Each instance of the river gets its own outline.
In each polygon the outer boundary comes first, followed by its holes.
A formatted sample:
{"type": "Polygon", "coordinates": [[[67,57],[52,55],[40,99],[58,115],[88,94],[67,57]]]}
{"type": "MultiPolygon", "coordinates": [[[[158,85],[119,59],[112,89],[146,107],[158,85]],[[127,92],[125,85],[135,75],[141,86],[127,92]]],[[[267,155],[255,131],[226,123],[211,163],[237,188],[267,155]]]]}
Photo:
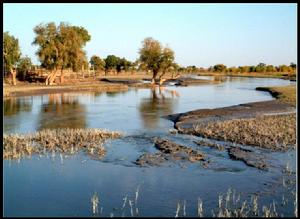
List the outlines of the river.
{"type": "Polygon", "coordinates": [[[54,157],[34,155],[30,158],[17,161],[3,160],[3,166],[4,216],[92,216],[91,198],[96,191],[99,197],[99,210],[102,216],[131,216],[130,204],[126,201],[125,208],[121,209],[124,196],[134,204],[137,187],[139,192],[138,198],[133,210],[134,216],[138,207],[138,216],[175,216],[178,201],[186,204],[186,216],[197,216],[197,198],[203,199],[204,215],[211,216],[211,210],[218,205],[218,194],[227,192],[228,188],[232,188],[238,192],[247,200],[251,194],[262,193],[259,199],[260,204],[270,203],[273,199],[280,203],[283,194],[292,200],[280,211],[285,215],[293,215],[293,205],[291,191],[295,191],[295,184],[289,191],[282,186],[282,169],[288,162],[292,169],[296,168],[296,154],[294,150],[285,153],[264,151],[257,149],[266,156],[272,167],[267,171],[262,171],[255,168],[246,166],[243,162],[230,160],[227,154],[210,148],[197,146],[194,142],[199,137],[176,134],[172,134],[168,131],[173,128],[173,122],[162,118],[166,115],[198,109],[224,107],[244,103],[269,100],[273,99],[269,93],[255,90],[257,86],[277,86],[288,85],[295,82],[279,79],[235,77],[228,77],[223,83],[183,87],[167,86],[162,89],[139,89],[131,88],[127,91],[112,93],[78,92],[41,95],[12,98],[3,101],[4,119],[3,133],[28,133],[47,128],[103,128],[113,131],[120,131],[124,132],[124,137],[114,140],[109,140],[105,145],[107,152],[106,156],[100,161],[91,159],[82,152],[72,156],[58,155],[54,157]],[[152,137],[163,137],[202,151],[210,157],[213,163],[213,168],[204,168],[197,163],[179,162],[171,162],[159,167],[140,167],[132,163],[143,153],[156,151],[153,145],[152,137]]]}

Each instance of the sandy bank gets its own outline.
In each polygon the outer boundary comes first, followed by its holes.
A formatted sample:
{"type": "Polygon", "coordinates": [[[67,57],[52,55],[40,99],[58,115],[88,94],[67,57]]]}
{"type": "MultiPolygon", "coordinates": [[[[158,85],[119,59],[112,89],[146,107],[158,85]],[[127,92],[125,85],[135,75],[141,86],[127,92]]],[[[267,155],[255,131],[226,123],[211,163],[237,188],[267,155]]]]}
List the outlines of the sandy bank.
{"type": "Polygon", "coordinates": [[[103,82],[97,82],[93,83],[90,83],[66,85],[56,85],[52,86],[40,85],[37,84],[33,85],[32,84],[24,85],[12,86],[8,85],[4,86],[3,91],[4,95],[3,96],[4,98],[11,97],[27,96],[32,95],[38,95],[54,93],[70,92],[79,91],[96,91],[100,92],[101,91],[105,92],[106,91],[113,92],[124,91],[128,90],[128,86],[123,84],[114,84],[103,82]]]}

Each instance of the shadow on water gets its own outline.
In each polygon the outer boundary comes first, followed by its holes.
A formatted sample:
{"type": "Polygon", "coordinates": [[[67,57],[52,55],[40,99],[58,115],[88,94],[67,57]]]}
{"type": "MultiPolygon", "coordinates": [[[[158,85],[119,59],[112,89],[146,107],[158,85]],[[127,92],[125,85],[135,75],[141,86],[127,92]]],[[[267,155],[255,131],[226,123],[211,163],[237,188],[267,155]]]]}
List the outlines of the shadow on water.
{"type": "Polygon", "coordinates": [[[150,97],[146,98],[142,98],[139,106],[140,114],[142,120],[145,128],[156,128],[161,116],[163,116],[169,114],[173,112],[174,105],[176,104],[176,101],[179,96],[179,94],[177,91],[164,88],[165,87],[161,87],[157,88],[154,88],[150,89],[150,97]]]}

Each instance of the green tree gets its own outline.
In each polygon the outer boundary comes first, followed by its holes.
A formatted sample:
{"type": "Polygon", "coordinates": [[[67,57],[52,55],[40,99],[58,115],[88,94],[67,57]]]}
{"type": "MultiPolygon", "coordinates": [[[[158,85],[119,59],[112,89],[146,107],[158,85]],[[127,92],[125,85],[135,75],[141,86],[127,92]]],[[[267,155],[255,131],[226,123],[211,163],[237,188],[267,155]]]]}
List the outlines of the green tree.
{"type": "Polygon", "coordinates": [[[249,72],[255,72],[256,68],[256,66],[249,66],[249,72]]]}
{"type": "Polygon", "coordinates": [[[160,76],[159,75],[160,83],[161,85],[162,83],[162,78],[165,74],[166,73],[174,68],[175,63],[174,62],[175,57],[174,56],[174,52],[171,48],[167,47],[165,47],[162,52],[159,64],[160,69],[162,72],[160,76]]]}
{"type": "Polygon", "coordinates": [[[249,72],[249,68],[250,70],[249,66],[240,66],[238,67],[239,71],[239,72],[244,73],[249,72]]]}
{"type": "Polygon", "coordinates": [[[60,69],[61,73],[61,83],[63,83],[63,70],[66,68],[71,68],[75,71],[78,71],[83,65],[87,63],[86,57],[83,48],[85,46],[86,42],[90,40],[90,36],[87,31],[82,27],[72,26],[66,23],[61,23],[57,28],[54,22],[49,22],[51,23],[37,25],[34,29],[36,35],[32,44],[39,46],[37,54],[42,65],[46,69],[50,70],[50,74],[46,77],[46,85],[51,85],[55,79],[57,74],[60,69]]]}
{"type": "Polygon", "coordinates": [[[239,72],[239,68],[233,67],[231,67],[227,69],[227,72],[231,73],[235,73],[239,72]]]}
{"type": "Polygon", "coordinates": [[[296,72],[297,65],[295,63],[291,62],[290,66],[292,69],[293,73],[297,73],[296,72]]]}
{"type": "Polygon", "coordinates": [[[105,69],[106,71],[117,70],[119,72],[121,69],[120,62],[120,58],[114,55],[109,55],[105,58],[104,62],[105,60],[105,69]]]}
{"type": "Polygon", "coordinates": [[[156,40],[150,37],[147,38],[145,38],[142,42],[142,47],[139,51],[140,56],[140,60],[143,65],[147,70],[151,70],[153,74],[152,81],[153,84],[160,69],[160,63],[162,51],[162,47],[159,41],[156,40]]]}
{"type": "Polygon", "coordinates": [[[162,72],[160,76],[159,75],[160,83],[161,84],[163,79],[162,78],[165,74],[167,72],[173,68],[174,64],[174,59],[175,59],[173,50],[167,46],[163,48],[160,43],[160,42],[150,37],[146,38],[142,41],[142,47],[139,51],[140,55],[140,61],[146,69],[152,71],[153,75],[152,79],[152,83],[155,83],[155,80],[157,76],[160,71],[162,72]]]}
{"type": "Polygon", "coordinates": [[[216,72],[225,72],[227,68],[224,64],[218,64],[213,66],[213,70],[216,72]]]}
{"type": "Polygon", "coordinates": [[[256,70],[254,71],[258,72],[263,73],[261,72],[266,72],[266,64],[264,63],[260,63],[256,66],[256,70]]]}
{"type": "Polygon", "coordinates": [[[26,78],[26,76],[29,70],[31,70],[32,66],[33,66],[31,60],[28,56],[27,56],[20,58],[20,59],[17,65],[17,76],[19,80],[25,80],[26,78]]]}
{"type": "Polygon", "coordinates": [[[3,35],[3,59],[4,69],[12,74],[12,77],[13,85],[16,85],[16,65],[19,60],[21,55],[18,39],[13,36],[8,33],[10,32],[4,32],[3,35]]]}
{"type": "Polygon", "coordinates": [[[91,65],[93,70],[97,71],[101,70],[104,70],[105,68],[105,61],[103,60],[99,57],[95,55],[91,57],[90,62],[91,65]]]}
{"type": "Polygon", "coordinates": [[[121,60],[120,58],[118,65],[121,67],[119,67],[120,69],[125,71],[129,71],[134,64],[133,63],[129,61],[124,58],[122,58],[121,60]]]}
{"type": "Polygon", "coordinates": [[[267,65],[266,68],[266,72],[276,72],[276,68],[272,65],[267,65]]]}

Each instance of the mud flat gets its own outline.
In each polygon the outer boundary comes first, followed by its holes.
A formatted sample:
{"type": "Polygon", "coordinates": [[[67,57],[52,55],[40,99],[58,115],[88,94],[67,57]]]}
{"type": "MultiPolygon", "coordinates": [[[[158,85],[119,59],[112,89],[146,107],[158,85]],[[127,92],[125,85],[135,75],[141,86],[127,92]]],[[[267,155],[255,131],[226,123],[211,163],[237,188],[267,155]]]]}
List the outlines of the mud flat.
{"type": "Polygon", "coordinates": [[[180,133],[196,135],[202,137],[225,141],[245,145],[256,146],[273,150],[286,150],[296,147],[296,123],[295,92],[296,94],[295,86],[290,86],[286,87],[275,87],[276,94],[277,100],[257,102],[243,104],[227,107],[212,109],[204,109],[166,116],[166,117],[174,122],[174,126],[180,133]]]}
{"type": "Polygon", "coordinates": [[[173,79],[169,79],[164,82],[164,84],[167,84],[171,82],[176,83],[173,85],[180,86],[184,86],[195,85],[212,84],[220,83],[222,81],[214,80],[198,79],[187,77],[179,77],[181,78],[173,79]]]}
{"type": "Polygon", "coordinates": [[[159,150],[159,152],[153,154],[149,153],[146,153],[140,156],[134,163],[141,166],[154,165],[160,165],[164,162],[168,160],[187,160],[191,162],[202,161],[204,161],[205,155],[202,153],[189,147],[175,143],[169,140],[165,139],[157,138],[155,142],[155,148],[159,150]]]}
{"type": "Polygon", "coordinates": [[[104,91],[115,92],[124,91],[128,90],[128,86],[124,84],[117,83],[113,84],[105,82],[96,83],[86,83],[70,85],[55,85],[51,86],[41,85],[22,85],[12,86],[8,85],[4,86],[3,91],[4,95],[3,96],[4,98],[11,97],[27,96],[32,95],[38,95],[54,93],[70,92],[79,91],[92,91],[99,92],[101,91],[106,92],[104,91]]]}

